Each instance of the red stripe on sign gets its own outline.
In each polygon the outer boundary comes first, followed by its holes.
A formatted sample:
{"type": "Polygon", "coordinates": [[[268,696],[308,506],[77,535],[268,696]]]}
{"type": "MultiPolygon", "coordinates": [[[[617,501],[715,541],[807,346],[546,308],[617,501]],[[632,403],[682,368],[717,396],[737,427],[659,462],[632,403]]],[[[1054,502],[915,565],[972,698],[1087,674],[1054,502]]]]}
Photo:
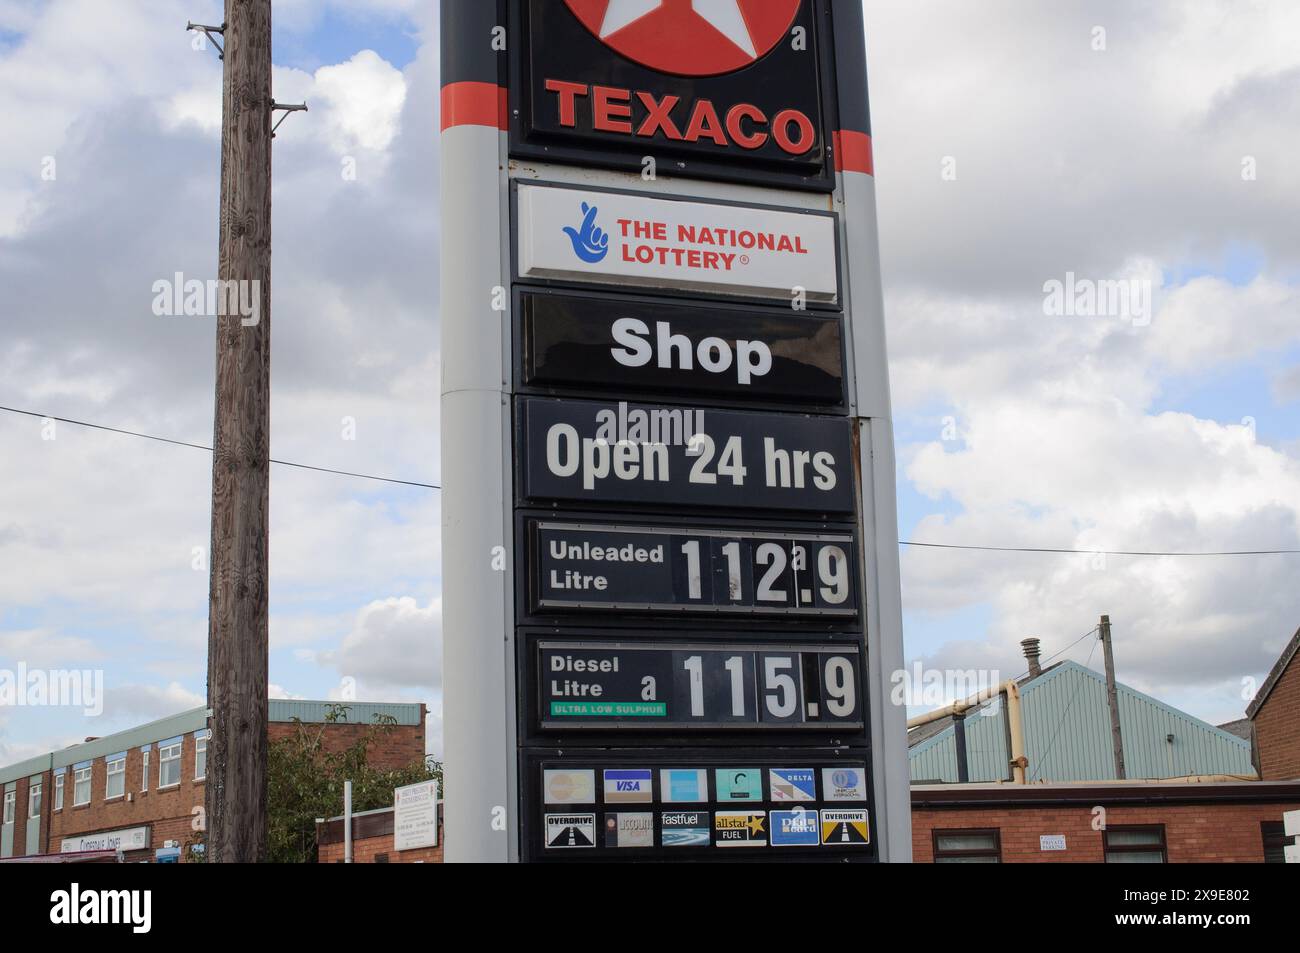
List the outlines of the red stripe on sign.
{"type": "Polygon", "coordinates": [[[441,129],[445,130],[454,126],[471,125],[487,126],[504,130],[508,128],[507,90],[497,84],[466,81],[449,84],[443,87],[441,93],[441,129]]]}
{"type": "Polygon", "coordinates": [[[833,144],[835,156],[835,167],[838,172],[855,172],[874,175],[871,137],[867,133],[845,130],[840,130],[833,133],[833,144]]]}

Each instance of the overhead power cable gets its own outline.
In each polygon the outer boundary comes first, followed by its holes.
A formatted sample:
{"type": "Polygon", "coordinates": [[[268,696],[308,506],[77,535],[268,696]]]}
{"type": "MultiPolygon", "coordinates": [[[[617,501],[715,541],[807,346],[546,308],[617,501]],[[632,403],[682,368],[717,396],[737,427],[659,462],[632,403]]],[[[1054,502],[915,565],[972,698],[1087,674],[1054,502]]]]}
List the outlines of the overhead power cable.
{"type": "MultiPolygon", "coordinates": [[[[1300,549],[1174,552],[1170,551],[1087,550],[1064,548],[983,546],[900,540],[898,545],[911,547],[973,551],[1051,554],[1132,556],[1137,557],[1209,557],[1287,555],[1300,555],[1300,549]]],[[[212,452],[211,446],[136,431],[0,405],[0,411],[41,419],[183,447],[212,452]]],[[[439,485],[420,481],[406,480],[312,465],[287,460],[271,459],[271,464],[386,483],[436,490],[442,490],[439,485]]]]}
{"type": "MultiPolygon", "coordinates": [[[[0,406],[1,411],[118,434],[194,449],[213,452],[210,446],[119,428],[74,419],[45,414],[4,406],[0,406]]],[[[270,463],[282,466],[346,476],[368,480],[437,490],[442,489],[438,485],[416,481],[398,479],[283,460],[271,459],[270,463]]]]}
{"type": "Polygon", "coordinates": [[[1103,555],[1153,557],[1188,557],[1245,556],[1300,554],[1300,549],[1251,550],[1229,551],[1183,551],[1179,552],[1165,551],[1137,551],[1096,549],[1092,550],[1063,548],[1029,547],[1011,547],[976,545],[964,545],[901,540],[898,545],[915,547],[959,550],[1051,554],[1103,555]]]}

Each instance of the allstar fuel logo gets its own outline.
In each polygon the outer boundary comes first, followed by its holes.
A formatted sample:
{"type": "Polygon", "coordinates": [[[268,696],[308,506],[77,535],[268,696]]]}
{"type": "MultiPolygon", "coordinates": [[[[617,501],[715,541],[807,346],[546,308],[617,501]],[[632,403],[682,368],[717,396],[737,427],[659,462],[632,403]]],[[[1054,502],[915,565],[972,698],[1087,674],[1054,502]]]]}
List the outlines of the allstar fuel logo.
{"type": "Polygon", "coordinates": [[[520,141],[511,145],[518,155],[533,149],[551,160],[589,161],[593,148],[623,155],[620,164],[639,165],[647,154],[673,153],[696,160],[674,165],[674,172],[711,173],[710,163],[759,163],[775,176],[795,171],[804,186],[828,177],[818,33],[827,23],[815,9],[821,0],[567,0],[563,3],[529,0],[527,18],[531,47],[520,57],[531,88],[520,99],[520,141]],[[566,158],[564,146],[576,151],[566,158]]]}
{"type": "Polygon", "coordinates": [[[767,816],[763,810],[754,812],[719,812],[715,815],[714,832],[716,847],[762,847],[768,844],[767,816]]]}

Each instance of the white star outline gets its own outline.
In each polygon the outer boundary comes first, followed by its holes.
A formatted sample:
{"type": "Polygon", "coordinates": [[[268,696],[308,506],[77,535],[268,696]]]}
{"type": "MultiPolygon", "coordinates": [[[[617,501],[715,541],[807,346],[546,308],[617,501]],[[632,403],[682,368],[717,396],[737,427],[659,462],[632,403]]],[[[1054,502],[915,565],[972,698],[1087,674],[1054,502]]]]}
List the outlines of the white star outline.
{"type": "MultiPolygon", "coordinates": [[[[754,60],[758,56],[753,40],[737,0],[691,0],[694,11],[754,60]]],[[[600,31],[601,39],[605,38],[647,15],[663,7],[665,0],[610,0],[600,31]]]]}

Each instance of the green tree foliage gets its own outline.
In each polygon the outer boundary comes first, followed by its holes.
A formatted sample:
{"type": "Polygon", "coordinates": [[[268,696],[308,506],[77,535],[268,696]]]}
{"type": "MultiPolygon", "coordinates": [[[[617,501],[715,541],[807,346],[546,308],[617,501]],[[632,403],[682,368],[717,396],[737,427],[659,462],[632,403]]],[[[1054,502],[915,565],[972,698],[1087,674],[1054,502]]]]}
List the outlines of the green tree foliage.
{"type": "MultiPolygon", "coordinates": [[[[270,745],[268,772],[268,861],[276,863],[314,863],[317,859],[316,819],[342,815],[344,782],[351,779],[354,813],[392,806],[394,788],[431,779],[442,781],[442,764],[426,757],[398,770],[383,771],[369,765],[367,755],[370,747],[394,729],[396,722],[391,716],[377,716],[360,740],[344,750],[333,752],[325,748],[326,727],[348,721],[348,705],[333,705],[322,724],[306,724],[295,718],[291,735],[270,745]]],[[[202,855],[192,854],[187,843],[186,860],[202,860],[202,855]]]]}

